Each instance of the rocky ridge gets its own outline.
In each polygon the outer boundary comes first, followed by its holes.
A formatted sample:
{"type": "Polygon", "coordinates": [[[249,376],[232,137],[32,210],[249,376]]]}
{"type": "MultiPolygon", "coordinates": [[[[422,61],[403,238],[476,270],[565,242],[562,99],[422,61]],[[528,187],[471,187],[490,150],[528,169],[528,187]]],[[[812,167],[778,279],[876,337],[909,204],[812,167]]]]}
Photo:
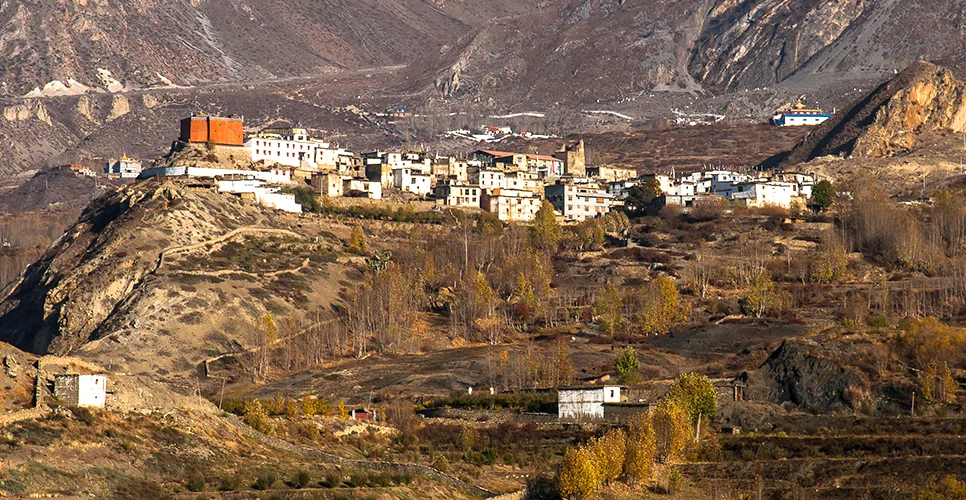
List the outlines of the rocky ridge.
{"type": "Polygon", "coordinates": [[[934,133],[966,131],[966,82],[958,79],[948,70],[929,63],[917,62],[864,96],[814,130],[791,151],[778,156],[766,163],[788,166],[831,155],[861,158],[886,158],[909,152],[923,143],[924,138],[934,133]]]}

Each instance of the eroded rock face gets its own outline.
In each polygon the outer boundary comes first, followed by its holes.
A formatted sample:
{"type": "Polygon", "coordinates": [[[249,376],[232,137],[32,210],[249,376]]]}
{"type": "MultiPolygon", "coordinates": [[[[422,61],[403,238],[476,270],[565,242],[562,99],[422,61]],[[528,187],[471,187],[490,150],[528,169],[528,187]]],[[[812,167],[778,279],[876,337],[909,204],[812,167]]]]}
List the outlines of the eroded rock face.
{"type": "Polygon", "coordinates": [[[931,131],[951,131],[960,133],[966,130],[966,83],[955,78],[949,71],[931,65],[917,64],[922,73],[905,88],[901,88],[875,113],[874,120],[857,139],[851,155],[861,157],[888,157],[914,148],[923,133],[931,131]]]}
{"type": "Polygon", "coordinates": [[[747,377],[748,386],[745,390],[745,399],[781,403],[790,402],[802,408],[828,411],[853,407],[858,401],[858,395],[868,395],[871,390],[869,381],[861,372],[845,365],[823,352],[821,346],[801,341],[785,341],[766,361],[761,368],[747,377]]]}
{"type": "Polygon", "coordinates": [[[867,94],[814,130],[790,152],[774,158],[767,163],[787,167],[828,155],[884,158],[908,151],[916,147],[929,132],[943,131],[966,132],[966,82],[959,80],[948,70],[929,63],[917,62],[867,94]]]}
{"type": "Polygon", "coordinates": [[[755,87],[781,81],[793,73],[820,51],[837,40],[864,12],[869,2],[865,0],[846,0],[831,2],[723,0],[710,11],[689,66],[694,77],[708,86],[732,88],[755,87]]]}

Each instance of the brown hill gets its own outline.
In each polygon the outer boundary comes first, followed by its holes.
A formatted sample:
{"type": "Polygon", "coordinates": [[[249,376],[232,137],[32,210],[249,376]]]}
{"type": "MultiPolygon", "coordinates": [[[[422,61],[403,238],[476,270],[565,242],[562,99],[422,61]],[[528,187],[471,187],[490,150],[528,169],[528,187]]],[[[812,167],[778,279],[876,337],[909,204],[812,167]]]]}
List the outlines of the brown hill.
{"type": "Polygon", "coordinates": [[[330,223],[324,227],[307,221],[298,228],[299,218],[263,209],[233,197],[176,183],[159,184],[156,180],[133,184],[96,198],[71,228],[32,266],[0,305],[0,340],[37,354],[80,353],[84,358],[129,373],[157,373],[167,381],[177,381],[197,368],[207,357],[252,346],[260,319],[271,313],[293,322],[277,326],[281,335],[300,332],[302,313],[319,323],[338,294],[338,281],[344,277],[344,266],[335,262],[342,242],[332,233],[348,234],[349,229],[330,223]]]}
{"type": "Polygon", "coordinates": [[[830,119],[813,131],[791,151],[778,156],[766,163],[772,164],[793,165],[824,156],[834,155],[861,158],[885,158],[908,152],[924,142],[925,137],[937,132],[961,132],[966,130],[966,83],[954,77],[950,71],[929,63],[917,62],[864,96],[849,107],[839,111],[830,119]]]}

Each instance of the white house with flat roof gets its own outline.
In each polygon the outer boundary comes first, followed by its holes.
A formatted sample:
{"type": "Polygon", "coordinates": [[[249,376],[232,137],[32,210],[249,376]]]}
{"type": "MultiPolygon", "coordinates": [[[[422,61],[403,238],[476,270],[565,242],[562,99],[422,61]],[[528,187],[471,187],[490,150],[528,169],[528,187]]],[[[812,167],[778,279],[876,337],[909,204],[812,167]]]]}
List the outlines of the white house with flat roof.
{"type": "Polygon", "coordinates": [[[595,184],[579,184],[561,182],[545,187],[546,198],[567,221],[582,221],[586,219],[604,215],[609,212],[611,207],[614,203],[615,196],[601,189],[595,184]]]}
{"type": "Polygon", "coordinates": [[[66,375],[55,375],[55,381],[54,396],[59,400],[65,403],[78,406],[103,408],[106,403],[107,377],[103,375],[91,375],[70,374],[66,375]]]}
{"type": "Polygon", "coordinates": [[[558,389],[558,418],[573,420],[592,420],[604,418],[604,403],[621,403],[621,386],[601,386],[599,387],[574,387],[558,389]]]}

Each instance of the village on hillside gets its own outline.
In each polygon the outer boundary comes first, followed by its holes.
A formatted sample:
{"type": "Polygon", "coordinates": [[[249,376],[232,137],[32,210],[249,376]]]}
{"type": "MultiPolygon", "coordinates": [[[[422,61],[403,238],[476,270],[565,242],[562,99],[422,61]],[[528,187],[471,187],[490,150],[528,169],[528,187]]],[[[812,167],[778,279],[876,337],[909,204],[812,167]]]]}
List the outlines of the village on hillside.
{"type": "MultiPolygon", "coordinates": [[[[675,204],[687,210],[705,200],[725,200],[734,206],[754,208],[773,206],[800,212],[807,207],[818,179],[814,174],[790,172],[736,172],[724,170],[697,171],[684,174],[639,174],[636,170],[604,165],[588,166],[583,140],[567,145],[550,155],[481,149],[459,158],[454,156],[433,156],[421,151],[369,151],[358,154],[311,135],[304,128],[268,128],[246,136],[242,117],[199,114],[181,120],[180,135],[170,155],[145,168],[140,161],[125,156],[108,161],[104,171],[111,178],[128,179],[163,177],[209,178],[217,181],[218,191],[253,200],[266,207],[299,214],[304,210],[290,190],[294,186],[310,187],[317,196],[329,198],[366,198],[379,201],[388,197],[432,202],[434,208],[479,209],[491,213],[504,222],[531,222],[546,199],[563,222],[578,222],[603,215],[632,201],[639,202],[641,189],[648,188],[648,203],[658,207],[675,204]],[[186,156],[173,154],[187,149],[202,153],[201,161],[183,161],[186,156]],[[227,168],[217,159],[228,157],[237,168],[227,168]]],[[[73,165],[69,167],[79,175],[96,175],[91,169],[73,165]]]]}

